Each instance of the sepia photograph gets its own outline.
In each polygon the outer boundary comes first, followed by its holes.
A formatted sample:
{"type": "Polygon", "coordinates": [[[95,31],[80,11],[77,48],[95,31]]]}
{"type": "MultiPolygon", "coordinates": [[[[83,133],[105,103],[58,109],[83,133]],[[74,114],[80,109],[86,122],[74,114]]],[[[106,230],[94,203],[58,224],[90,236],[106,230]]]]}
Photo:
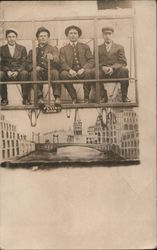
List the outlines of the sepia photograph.
{"type": "Polygon", "coordinates": [[[155,67],[156,57],[156,0],[107,0],[73,1],[0,1],[0,136],[0,249],[4,250],[25,249],[56,249],[155,249],[157,244],[156,239],[156,126],[156,71],[155,67]]]}

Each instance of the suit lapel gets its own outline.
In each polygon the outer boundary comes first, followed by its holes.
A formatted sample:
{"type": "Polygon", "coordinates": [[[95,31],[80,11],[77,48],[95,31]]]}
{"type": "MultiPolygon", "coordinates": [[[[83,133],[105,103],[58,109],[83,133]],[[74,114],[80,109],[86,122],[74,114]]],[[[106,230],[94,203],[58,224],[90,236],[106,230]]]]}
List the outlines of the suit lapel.
{"type": "Polygon", "coordinates": [[[115,49],[115,43],[113,41],[109,52],[108,53],[109,55],[113,54],[113,53],[115,49]]]}
{"type": "Polygon", "coordinates": [[[15,48],[15,50],[13,56],[13,58],[16,58],[19,50],[18,49],[18,45],[16,43],[15,48]]]}
{"type": "Polygon", "coordinates": [[[80,63],[82,62],[83,54],[83,50],[81,45],[78,41],[78,55],[80,63]]]}
{"type": "Polygon", "coordinates": [[[69,61],[69,63],[68,63],[71,68],[73,64],[73,49],[69,43],[67,46],[67,52],[66,50],[67,54],[67,57],[69,61]]]}
{"type": "Polygon", "coordinates": [[[12,57],[10,53],[10,51],[8,45],[8,43],[5,48],[5,52],[6,56],[11,57],[12,57]]]}

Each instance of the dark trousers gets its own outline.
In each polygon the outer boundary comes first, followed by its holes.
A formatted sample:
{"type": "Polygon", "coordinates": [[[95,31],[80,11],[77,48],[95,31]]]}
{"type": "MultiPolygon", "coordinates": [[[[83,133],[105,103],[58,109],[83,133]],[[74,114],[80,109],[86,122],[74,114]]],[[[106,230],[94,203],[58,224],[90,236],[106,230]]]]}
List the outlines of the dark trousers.
{"type": "MultiPolygon", "coordinates": [[[[99,79],[103,79],[120,78],[127,78],[129,77],[129,73],[127,68],[119,68],[121,69],[114,70],[113,74],[111,76],[105,75],[105,73],[101,70],[99,70],[99,79]]],[[[127,96],[129,83],[129,82],[127,79],[126,81],[122,81],[120,82],[121,86],[122,100],[124,100],[124,102],[127,96]]],[[[107,92],[104,87],[104,85],[103,83],[99,83],[100,89],[100,98],[104,98],[103,97],[107,98],[107,92]]],[[[92,83],[86,83],[86,86],[85,84],[88,93],[89,95],[91,88],[92,83]]],[[[92,69],[91,74],[91,78],[94,79],[95,79],[95,69],[92,69]]],[[[96,87],[95,82],[94,85],[95,89],[96,87]]]]}
{"type": "MultiPolygon", "coordinates": [[[[127,68],[121,68],[114,70],[112,75],[110,76],[105,75],[105,74],[101,69],[99,72],[99,77],[100,79],[107,78],[111,79],[112,78],[129,78],[129,72],[127,68]]],[[[129,82],[130,81],[126,80],[124,81],[120,81],[121,89],[122,97],[122,99],[124,102],[127,97],[129,82]]]]}
{"type": "MultiPolygon", "coordinates": [[[[50,71],[52,83],[51,84],[53,91],[54,98],[55,97],[60,97],[61,95],[61,85],[57,83],[53,83],[53,80],[59,80],[59,73],[57,69],[51,69],[51,71],[50,71]]],[[[46,70],[40,70],[42,71],[37,71],[37,80],[45,81],[48,80],[48,71],[46,70]]],[[[38,83],[37,86],[37,92],[38,98],[42,97],[43,95],[43,85],[42,83],[38,83]]],[[[31,72],[31,80],[33,80],[33,72],[31,72]]]]}
{"type": "MultiPolygon", "coordinates": [[[[84,90],[86,94],[87,99],[88,98],[91,90],[92,85],[94,86],[95,92],[96,90],[96,83],[84,83],[84,90]]],[[[103,83],[99,83],[100,93],[100,98],[102,99],[104,96],[106,100],[107,97],[107,92],[104,87],[104,84],[103,83]]],[[[90,79],[95,79],[95,69],[91,69],[90,72],[90,79]]],[[[100,79],[103,78],[100,74],[100,71],[99,73],[99,77],[100,79]]]]}
{"type": "MultiPolygon", "coordinates": [[[[68,71],[62,71],[60,75],[60,78],[63,80],[72,80],[87,79],[91,79],[91,74],[92,70],[90,69],[86,69],[83,73],[82,75],[78,76],[78,75],[75,77],[71,77],[71,76],[68,71]]],[[[64,83],[64,86],[67,90],[72,99],[78,98],[77,97],[76,91],[72,83],[64,83]]],[[[84,83],[83,86],[84,92],[84,96],[85,100],[87,97],[87,99],[89,98],[89,94],[88,85],[92,84],[90,83],[91,84],[87,83],[84,83]]]]}
{"type": "MultiPolygon", "coordinates": [[[[17,77],[13,80],[8,77],[7,72],[1,71],[0,72],[0,81],[4,82],[7,81],[27,81],[28,79],[28,72],[26,70],[22,70],[22,71],[18,73],[17,77]]],[[[30,88],[30,84],[21,84],[22,93],[23,97],[23,99],[27,99],[29,98],[30,88]]],[[[7,84],[2,84],[1,86],[0,84],[1,88],[1,96],[2,100],[7,100],[8,98],[7,88],[7,84]]]]}

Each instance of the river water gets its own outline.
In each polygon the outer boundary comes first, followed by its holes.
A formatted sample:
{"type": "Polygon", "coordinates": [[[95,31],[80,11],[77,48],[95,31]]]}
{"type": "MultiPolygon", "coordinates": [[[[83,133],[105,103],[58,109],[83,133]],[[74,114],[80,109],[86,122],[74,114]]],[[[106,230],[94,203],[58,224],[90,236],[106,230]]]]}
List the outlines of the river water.
{"type": "Polygon", "coordinates": [[[30,153],[29,155],[22,158],[21,161],[38,161],[36,160],[43,161],[41,160],[48,161],[90,161],[97,161],[102,160],[106,158],[104,154],[104,153],[92,148],[89,148],[77,146],[71,146],[63,148],[58,148],[57,152],[56,153],[48,152],[38,152],[38,151],[30,153]]]}

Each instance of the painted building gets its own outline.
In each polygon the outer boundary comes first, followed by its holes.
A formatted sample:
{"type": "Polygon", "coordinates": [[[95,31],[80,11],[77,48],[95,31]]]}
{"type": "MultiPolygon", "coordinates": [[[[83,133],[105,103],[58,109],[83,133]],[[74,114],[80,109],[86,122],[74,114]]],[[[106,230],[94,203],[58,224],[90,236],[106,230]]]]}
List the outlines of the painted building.
{"type": "Polygon", "coordinates": [[[0,162],[13,159],[17,157],[25,155],[35,150],[35,144],[31,141],[27,140],[27,139],[26,135],[19,133],[18,133],[16,125],[13,124],[5,119],[5,116],[2,114],[0,114],[0,131],[1,135],[0,140],[0,162]]]}
{"type": "Polygon", "coordinates": [[[74,142],[74,136],[73,132],[71,128],[68,129],[70,130],[59,129],[61,130],[55,130],[48,132],[47,132],[43,134],[44,142],[49,141],[51,143],[55,142],[56,143],[61,143],[74,142]]]}
{"type": "Polygon", "coordinates": [[[104,124],[102,117],[103,116],[99,114],[96,120],[96,122],[94,126],[90,126],[87,130],[86,143],[91,144],[95,143],[96,144],[105,144],[105,147],[106,151],[110,151],[109,150],[113,151],[118,154],[122,157],[126,159],[139,159],[139,141],[138,122],[138,118],[136,112],[132,109],[127,109],[119,110],[115,109],[111,111],[106,115],[106,121],[104,124]]]}

